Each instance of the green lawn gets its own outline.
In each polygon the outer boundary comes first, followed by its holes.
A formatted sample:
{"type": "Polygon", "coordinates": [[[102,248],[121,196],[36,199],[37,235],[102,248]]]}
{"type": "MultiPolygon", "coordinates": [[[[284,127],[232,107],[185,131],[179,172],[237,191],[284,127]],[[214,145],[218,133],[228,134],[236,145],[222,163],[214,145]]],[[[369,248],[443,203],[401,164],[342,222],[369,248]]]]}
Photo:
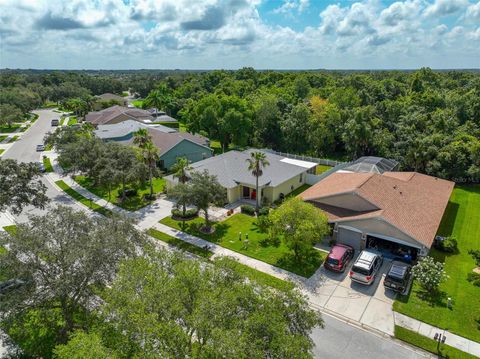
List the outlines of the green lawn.
{"type": "Polygon", "coordinates": [[[4,226],[3,228],[6,232],[10,234],[14,234],[16,230],[17,226],[15,225],[10,225],[8,226],[4,226]]]}
{"type": "Polygon", "coordinates": [[[94,202],[91,201],[67,185],[64,181],[60,180],[54,183],[58,186],[65,192],[69,195],[76,200],[80,202],[94,211],[106,216],[112,214],[112,212],[108,209],[99,205],[94,202]]]}
{"type": "Polygon", "coordinates": [[[16,140],[20,137],[16,135],[14,136],[13,136],[9,139],[8,143],[11,143],[16,141],[16,140]]]}
{"type": "Polygon", "coordinates": [[[303,185],[299,187],[290,193],[286,196],[287,198],[292,197],[294,197],[302,193],[311,186],[307,184],[303,184],[303,185]]]}
{"type": "Polygon", "coordinates": [[[27,125],[22,127],[19,132],[24,132],[28,130],[30,126],[30,124],[27,125]]]}
{"type": "MultiPolygon", "coordinates": [[[[210,142],[210,148],[213,149],[214,153],[214,155],[222,154],[223,153],[221,145],[219,141],[213,140],[211,141],[210,142]]],[[[242,151],[246,149],[232,144],[230,144],[228,148],[225,152],[227,152],[233,150],[242,151]]]]}
{"type": "Polygon", "coordinates": [[[131,102],[133,106],[134,106],[138,108],[143,108],[143,101],[145,100],[135,100],[131,102]]]}
{"type": "Polygon", "coordinates": [[[316,173],[314,174],[318,175],[323,173],[331,169],[333,167],[325,165],[318,164],[320,165],[317,165],[316,169],[316,173]]]}
{"type": "Polygon", "coordinates": [[[45,168],[45,172],[49,173],[50,172],[54,172],[53,167],[51,163],[51,162],[50,158],[46,157],[44,158],[43,159],[43,164],[45,168]]]}
{"type": "Polygon", "coordinates": [[[193,220],[184,222],[174,220],[170,217],[162,219],[160,223],[196,236],[220,245],[224,247],[270,264],[308,278],[314,273],[321,264],[325,258],[325,254],[312,248],[311,256],[302,263],[297,263],[294,259],[293,254],[281,240],[277,247],[267,243],[268,234],[260,232],[256,224],[256,218],[243,214],[236,214],[224,221],[220,222],[214,224],[215,232],[211,234],[205,234],[199,231],[203,223],[203,218],[197,218],[193,220]],[[239,241],[239,232],[242,232],[242,239],[244,239],[247,232],[249,236],[249,243],[247,247],[243,241],[239,241]]]}
{"type": "Polygon", "coordinates": [[[0,156],[5,150],[4,149],[0,149],[0,156]]]}
{"type": "Polygon", "coordinates": [[[77,124],[78,121],[76,116],[70,116],[67,124],[69,126],[76,124],[77,124]]]}
{"type": "Polygon", "coordinates": [[[445,344],[438,344],[433,338],[429,338],[421,335],[417,333],[401,327],[395,325],[395,336],[396,338],[413,345],[440,356],[444,358],[466,359],[477,358],[474,356],[469,354],[452,347],[445,344]],[[439,349],[437,352],[437,347],[439,349]]]}
{"type": "Polygon", "coordinates": [[[480,342],[480,287],[476,287],[467,281],[467,276],[475,266],[474,259],[467,253],[471,249],[480,249],[480,185],[474,186],[457,186],[453,192],[439,229],[438,234],[455,236],[458,242],[458,254],[447,254],[432,250],[431,255],[437,260],[444,262],[446,271],[450,278],[440,286],[441,294],[432,300],[426,300],[418,285],[414,284],[413,288],[409,296],[399,298],[394,304],[394,310],[428,323],[448,330],[461,336],[480,342]],[[448,296],[452,298],[453,306],[450,310],[446,304],[448,296]]]}
{"type": "MultiPolygon", "coordinates": [[[[238,262],[235,262],[235,269],[251,280],[261,284],[270,286],[279,290],[286,291],[294,288],[295,286],[293,282],[285,281],[242,264],[238,262]]],[[[206,251],[201,248],[159,231],[151,227],[147,232],[148,235],[177,247],[183,250],[205,258],[209,258],[214,254],[210,251],[206,251]]]]}
{"type": "Polygon", "coordinates": [[[2,126],[0,126],[0,133],[12,133],[18,130],[20,126],[19,124],[13,124],[10,126],[6,126],[8,125],[2,126]]]}
{"type": "Polygon", "coordinates": [[[4,135],[0,136],[0,142],[2,142],[6,139],[7,139],[8,136],[7,135],[4,135]]]}
{"type": "MultiPolygon", "coordinates": [[[[136,185],[129,185],[128,188],[133,188],[137,189],[137,195],[128,198],[124,201],[121,201],[121,185],[111,189],[111,195],[110,199],[108,189],[98,186],[96,186],[90,178],[83,176],[76,176],[74,180],[83,187],[98,196],[120,207],[130,211],[135,211],[151,203],[152,201],[144,198],[145,195],[149,195],[150,188],[148,182],[142,185],[134,184],[136,185]]],[[[153,182],[155,194],[163,191],[165,184],[165,180],[162,178],[155,178],[153,182]]]]}

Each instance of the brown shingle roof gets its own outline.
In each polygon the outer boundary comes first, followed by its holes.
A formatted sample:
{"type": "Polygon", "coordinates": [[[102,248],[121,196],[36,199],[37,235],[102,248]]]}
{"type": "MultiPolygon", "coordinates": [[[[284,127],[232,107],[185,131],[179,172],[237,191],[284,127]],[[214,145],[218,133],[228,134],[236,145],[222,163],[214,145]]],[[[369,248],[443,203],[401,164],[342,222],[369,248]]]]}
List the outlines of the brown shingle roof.
{"type": "Polygon", "coordinates": [[[94,125],[100,125],[107,124],[122,114],[126,116],[130,119],[135,120],[141,122],[148,120],[152,121],[153,119],[149,112],[141,109],[131,109],[121,106],[116,105],[102,110],[88,113],[85,118],[86,121],[91,123],[94,125]]]}
{"type": "Polygon", "coordinates": [[[308,189],[299,196],[305,200],[312,201],[343,193],[351,193],[362,197],[377,207],[379,211],[358,212],[340,216],[328,207],[324,209],[332,222],[371,217],[380,217],[396,227],[419,242],[429,247],[431,246],[454,186],[453,182],[414,172],[386,172],[382,175],[370,173],[340,173],[336,172],[308,189]]]}

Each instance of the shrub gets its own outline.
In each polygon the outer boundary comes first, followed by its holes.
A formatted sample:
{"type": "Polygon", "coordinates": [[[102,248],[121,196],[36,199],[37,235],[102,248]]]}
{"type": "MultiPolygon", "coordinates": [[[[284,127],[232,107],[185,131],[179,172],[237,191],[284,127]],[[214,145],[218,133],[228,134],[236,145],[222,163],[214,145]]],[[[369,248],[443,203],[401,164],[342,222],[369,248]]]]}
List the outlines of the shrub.
{"type": "Polygon", "coordinates": [[[480,250],[469,250],[469,252],[468,252],[472,257],[475,261],[476,265],[480,267],[480,250]]]}
{"type": "Polygon", "coordinates": [[[475,286],[480,287],[480,274],[473,272],[467,274],[467,280],[473,284],[475,286]]]}
{"type": "MultiPolygon", "coordinates": [[[[126,189],[125,192],[125,196],[128,197],[133,197],[137,195],[137,190],[135,189],[126,189]]],[[[121,196],[121,189],[119,191],[121,196]]]]}
{"type": "Polygon", "coordinates": [[[262,215],[257,218],[257,225],[260,231],[264,233],[267,232],[271,225],[271,222],[268,216],[264,215],[262,215]]]}
{"type": "Polygon", "coordinates": [[[253,206],[249,205],[242,205],[241,208],[241,213],[243,213],[249,215],[254,215],[255,213],[255,208],[253,206]]]}
{"type": "Polygon", "coordinates": [[[268,207],[263,207],[259,209],[259,211],[258,215],[261,216],[266,216],[268,215],[270,210],[269,209],[268,207]]]}
{"type": "Polygon", "coordinates": [[[424,290],[430,293],[435,293],[437,290],[441,282],[442,282],[449,278],[444,269],[444,264],[440,262],[436,262],[432,257],[427,256],[419,261],[412,269],[413,276],[424,290]]]}
{"type": "Polygon", "coordinates": [[[440,251],[448,253],[455,253],[457,250],[457,240],[453,237],[448,237],[443,240],[439,241],[438,241],[435,247],[437,249],[440,251]]]}
{"type": "Polygon", "coordinates": [[[171,210],[172,216],[172,217],[184,219],[190,219],[196,217],[198,214],[198,210],[194,208],[192,209],[188,209],[185,211],[185,215],[184,215],[182,210],[180,209],[175,208],[171,210]]]}

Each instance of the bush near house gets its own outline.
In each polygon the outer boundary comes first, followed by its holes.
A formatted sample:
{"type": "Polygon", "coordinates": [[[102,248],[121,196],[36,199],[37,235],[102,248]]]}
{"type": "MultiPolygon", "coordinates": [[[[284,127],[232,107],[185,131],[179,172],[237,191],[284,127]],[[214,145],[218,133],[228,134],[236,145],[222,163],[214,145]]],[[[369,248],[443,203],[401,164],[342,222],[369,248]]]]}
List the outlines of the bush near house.
{"type": "Polygon", "coordinates": [[[171,210],[172,216],[172,217],[177,219],[181,219],[185,220],[192,219],[198,216],[198,210],[194,208],[195,209],[187,209],[185,212],[185,214],[182,213],[184,212],[180,209],[175,208],[171,210]]]}
{"type": "Polygon", "coordinates": [[[241,208],[241,213],[242,213],[253,216],[255,213],[255,208],[253,206],[249,205],[242,205],[241,208]]]}

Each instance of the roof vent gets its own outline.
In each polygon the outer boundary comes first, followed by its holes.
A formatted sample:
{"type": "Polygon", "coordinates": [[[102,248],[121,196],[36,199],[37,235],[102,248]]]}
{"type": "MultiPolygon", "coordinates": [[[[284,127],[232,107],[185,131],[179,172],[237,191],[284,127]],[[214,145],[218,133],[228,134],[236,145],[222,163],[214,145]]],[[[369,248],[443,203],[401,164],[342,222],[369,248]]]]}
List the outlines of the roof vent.
{"type": "Polygon", "coordinates": [[[398,192],[401,194],[399,195],[402,195],[402,191],[398,192]]]}
{"type": "Polygon", "coordinates": [[[394,184],[393,189],[397,189],[397,185],[395,185],[394,184]]]}

